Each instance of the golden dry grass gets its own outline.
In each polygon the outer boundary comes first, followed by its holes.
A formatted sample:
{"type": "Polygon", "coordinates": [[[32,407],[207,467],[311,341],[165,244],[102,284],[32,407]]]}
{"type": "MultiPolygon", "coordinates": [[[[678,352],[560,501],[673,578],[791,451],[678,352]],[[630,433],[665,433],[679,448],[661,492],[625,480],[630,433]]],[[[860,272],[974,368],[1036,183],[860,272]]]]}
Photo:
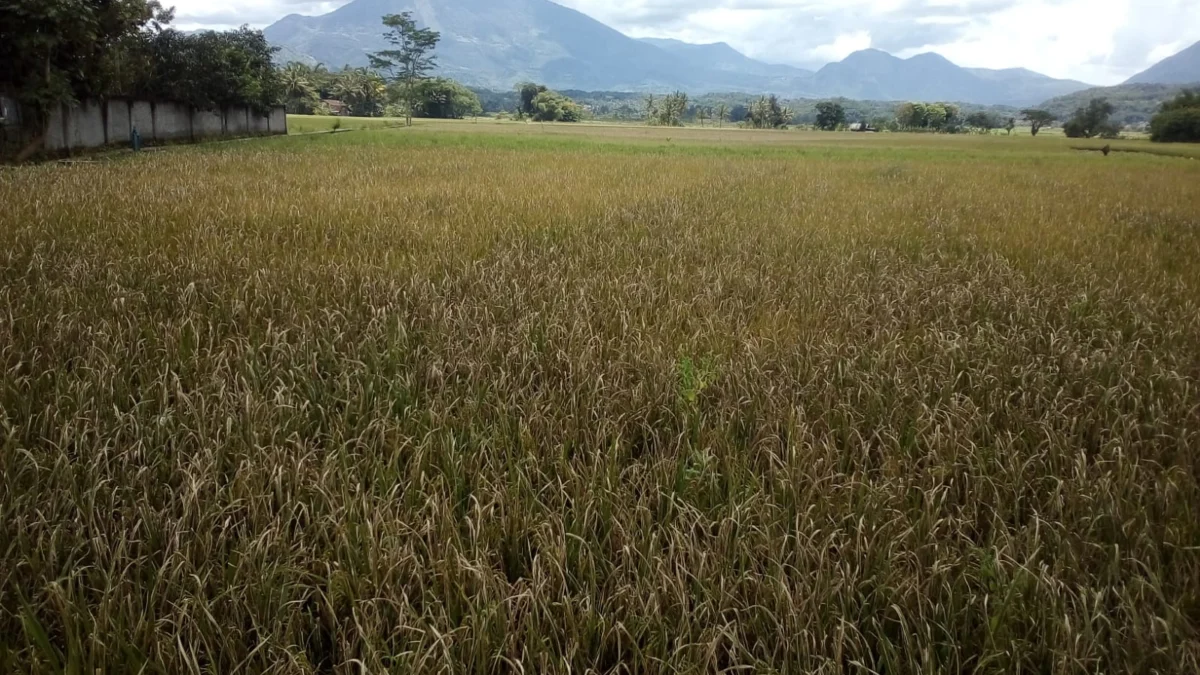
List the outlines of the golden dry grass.
{"type": "Polygon", "coordinates": [[[1035,139],[899,137],[552,127],[550,131],[479,123],[183,148],[87,165],[26,167],[0,174],[0,672],[331,673],[389,672],[1188,673],[1200,665],[1200,164],[1176,158],[1085,153],[1035,139]]]}

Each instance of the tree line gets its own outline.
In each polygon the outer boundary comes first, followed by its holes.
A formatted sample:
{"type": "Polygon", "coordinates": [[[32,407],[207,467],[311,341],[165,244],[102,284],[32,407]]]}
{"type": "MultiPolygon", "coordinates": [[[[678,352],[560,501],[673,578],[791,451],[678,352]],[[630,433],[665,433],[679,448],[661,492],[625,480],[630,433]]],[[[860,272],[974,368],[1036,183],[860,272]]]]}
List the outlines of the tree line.
{"type": "MultiPolygon", "coordinates": [[[[291,62],[281,70],[281,79],[285,103],[289,113],[322,115],[347,113],[353,116],[370,117],[403,117],[410,126],[413,117],[455,119],[483,114],[483,105],[477,92],[452,79],[432,75],[437,65],[436,48],[442,38],[438,32],[418,26],[410,11],[383,16],[384,36],[391,48],[369,55],[371,68],[345,66],[340,71],[330,71],[326,66],[291,62]],[[335,105],[345,107],[334,110],[335,105]]],[[[536,83],[522,83],[516,87],[516,104],[506,111],[521,120],[575,122],[583,119],[584,109],[570,98],[536,83]]]]}
{"type": "MultiPolygon", "coordinates": [[[[357,117],[407,117],[410,110],[403,89],[376,71],[365,67],[345,67],[334,72],[321,64],[315,66],[291,61],[280,70],[284,94],[283,103],[290,114],[325,115],[344,113],[357,117]],[[345,109],[334,109],[340,103],[345,109]]],[[[482,114],[479,96],[456,81],[446,78],[432,77],[416,82],[411,93],[414,101],[411,111],[415,117],[457,119],[482,114]]]]}
{"type": "Polygon", "coordinates": [[[272,61],[275,51],[259,31],[243,28],[223,32],[209,31],[187,34],[170,27],[174,13],[156,0],[39,0],[35,2],[0,2],[0,87],[12,93],[32,122],[43,124],[57,105],[121,97],[176,101],[206,110],[229,106],[246,106],[264,114],[282,95],[279,75],[272,61]]]}
{"type": "Polygon", "coordinates": [[[1151,141],[1162,142],[1200,142],[1200,91],[1186,90],[1177,95],[1176,98],[1163,104],[1158,114],[1150,121],[1151,141]]]}
{"type": "MultiPolygon", "coordinates": [[[[354,114],[403,114],[411,125],[412,116],[457,117],[480,114],[484,107],[477,93],[451,80],[428,76],[437,63],[433,51],[441,38],[437,32],[418,27],[409,12],[384,16],[385,36],[393,48],[371,55],[372,66],[391,74],[387,81],[373,70],[347,68],[338,74],[290,63],[283,77],[291,111],[317,112],[325,94],[339,96],[354,114]]],[[[703,126],[708,120],[721,127],[728,119],[748,128],[781,129],[797,123],[799,114],[774,95],[760,96],[749,105],[727,106],[723,101],[715,106],[692,103],[687,93],[679,91],[660,97],[648,93],[644,99],[640,117],[647,124],[657,126],[682,126],[689,119],[703,126]]],[[[961,105],[942,102],[905,102],[895,107],[892,116],[858,121],[855,129],[945,133],[977,132],[986,134],[1002,128],[1011,135],[1017,125],[1016,115],[1002,116],[981,109],[965,114],[961,105]]],[[[515,118],[539,121],[578,122],[584,117],[584,107],[566,95],[535,83],[523,83],[516,88],[515,118]]],[[[1098,98],[1077,110],[1063,125],[1064,134],[1071,137],[1116,137],[1120,128],[1110,121],[1115,108],[1107,100],[1098,98]]],[[[1199,97],[1186,92],[1161,111],[1158,138],[1188,137],[1200,113],[1199,97]]],[[[848,129],[849,114],[839,101],[817,102],[812,126],[824,130],[848,129]]],[[[1034,137],[1057,120],[1047,110],[1030,108],[1019,112],[1034,137]]]]}

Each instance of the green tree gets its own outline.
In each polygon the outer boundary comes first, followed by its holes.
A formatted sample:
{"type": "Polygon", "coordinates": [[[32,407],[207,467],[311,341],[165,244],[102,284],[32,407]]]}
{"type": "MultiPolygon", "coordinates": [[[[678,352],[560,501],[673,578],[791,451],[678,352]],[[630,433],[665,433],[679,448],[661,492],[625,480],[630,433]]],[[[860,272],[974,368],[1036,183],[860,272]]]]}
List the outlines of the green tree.
{"type": "Polygon", "coordinates": [[[840,103],[834,102],[821,102],[816,104],[816,113],[817,113],[815,125],[818,129],[829,131],[835,130],[842,126],[846,123],[846,113],[844,108],[840,103]]]}
{"type": "Polygon", "coordinates": [[[310,78],[310,69],[302,63],[291,62],[280,71],[280,82],[285,100],[287,111],[294,114],[311,114],[320,102],[318,93],[310,78]]]}
{"type": "Polygon", "coordinates": [[[1108,138],[1115,138],[1119,132],[1118,128],[1110,122],[1110,118],[1114,111],[1114,106],[1104,98],[1095,98],[1085,107],[1078,108],[1071,118],[1063,126],[1064,133],[1070,138],[1092,138],[1098,136],[1108,138]]]}
{"type": "Polygon", "coordinates": [[[649,125],[654,123],[658,115],[658,108],[656,98],[652,93],[647,93],[643,99],[642,104],[643,115],[645,122],[649,125]]]}
{"type": "Polygon", "coordinates": [[[479,115],[482,111],[482,105],[477,94],[456,81],[445,78],[431,78],[420,82],[417,87],[418,104],[415,113],[422,117],[444,119],[461,119],[465,117],[479,115]]]}
{"type": "Polygon", "coordinates": [[[1155,142],[1200,142],[1200,91],[1183,90],[1175,99],[1163,103],[1159,113],[1153,117],[1150,124],[1151,140],[1155,142]]]}
{"type": "Polygon", "coordinates": [[[752,128],[763,129],[772,129],[781,128],[791,123],[793,112],[788,108],[782,106],[777,96],[771,95],[769,96],[762,96],[750,106],[744,124],[752,128]]]}
{"type": "Polygon", "coordinates": [[[56,105],[105,96],[122,87],[132,69],[140,65],[140,59],[125,59],[130,43],[138,41],[144,28],[153,22],[168,23],[172,16],[155,0],[4,0],[0,5],[0,81],[7,84],[37,122],[44,125],[51,109],[56,105]]]}
{"type": "Polygon", "coordinates": [[[965,118],[965,126],[978,130],[983,133],[989,133],[999,126],[999,121],[991,114],[984,112],[975,112],[965,118]]]}
{"type": "Polygon", "coordinates": [[[696,110],[696,118],[699,122],[703,128],[705,122],[709,117],[710,113],[709,113],[708,109],[703,106],[698,106],[696,110]]]}
{"type": "Polygon", "coordinates": [[[715,112],[715,119],[718,123],[718,126],[722,128],[725,121],[729,120],[729,109],[726,103],[721,102],[717,106],[715,112]]]}
{"type": "Polygon", "coordinates": [[[148,78],[136,87],[135,95],[153,99],[178,101],[202,109],[216,109],[224,107],[246,105],[262,115],[286,97],[281,76],[272,61],[276,52],[260,31],[244,28],[223,32],[207,31],[185,34],[175,30],[164,30],[145,36],[146,57],[150,65],[148,78]]]}
{"type": "Polygon", "coordinates": [[[406,110],[406,125],[412,126],[412,114],[418,103],[417,94],[417,83],[428,77],[428,73],[436,66],[436,56],[432,53],[440,40],[440,33],[418,27],[410,12],[383,16],[383,25],[389,29],[383,35],[394,48],[370,54],[371,67],[389,72],[393,82],[401,84],[400,95],[406,110]]]}
{"type": "Polygon", "coordinates": [[[582,118],[582,109],[572,99],[557,92],[548,90],[540,93],[534,98],[533,103],[534,112],[533,117],[534,121],[566,122],[579,122],[582,118]]]}
{"type": "Polygon", "coordinates": [[[896,108],[895,115],[898,126],[902,129],[909,130],[923,128],[926,126],[924,112],[924,106],[918,103],[908,102],[900,105],[896,108]]]}
{"type": "Polygon", "coordinates": [[[1174,99],[1164,102],[1160,108],[1160,112],[1169,112],[1200,107],[1200,90],[1193,90],[1185,89],[1178,94],[1174,99]]]}
{"type": "Polygon", "coordinates": [[[539,94],[548,91],[546,86],[528,82],[520,84],[517,88],[519,98],[518,109],[518,115],[523,118],[526,117],[532,118],[536,112],[534,101],[539,94]]]}
{"type": "Polygon", "coordinates": [[[1008,135],[1010,136],[1016,127],[1016,121],[1015,117],[1009,117],[1006,122],[1004,127],[1008,135]]]}
{"type": "Polygon", "coordinates": [[[947,103],[931,103],[910,102],[902,104],[896,108],[895,114],[897,126],[901,129],[906,131],[925,130],[937,132],[954,133],[960,130],[963,123],[959,106],[947,103]]]}
{"type": "MultiPolygon", "coordinates": [[[[367,68],[347,68],[333,74],[330,86],[330,94],[347,105],[351,115],[359,117],[374,117],[383,114],[389,95],[388,85],[379,74],[367,68]]],[[[396,85],[390,97],[403,100],[402,110],[407,118],[411,112],[403,83],[396,85]]]]}
{"type": "Polygon", "coordinates": [[[925,120],[927,128],[934,130],[940,130],[946,127],[950,119],[950,115],[945,105],[938,103],[934,103],[925,105],[925,120]]]}
{"type": "Polygon", "coordinates": [[[1030,123],[1031,135],[1036,137],[1042,128],[1050,126],[1054,122],[1055,118],[1053,114],[1045,110],[1037,109],[1026,109],[1021,112],[1023,120],[1030,123]]]}
{"type": "Polygon", "coordinates": [[[678,91],[662,98],[660,103],[655,109],[657,114],[650,123],[662,126],[683,126],[683,120],[688,104],[688,95],[678,91]]]}

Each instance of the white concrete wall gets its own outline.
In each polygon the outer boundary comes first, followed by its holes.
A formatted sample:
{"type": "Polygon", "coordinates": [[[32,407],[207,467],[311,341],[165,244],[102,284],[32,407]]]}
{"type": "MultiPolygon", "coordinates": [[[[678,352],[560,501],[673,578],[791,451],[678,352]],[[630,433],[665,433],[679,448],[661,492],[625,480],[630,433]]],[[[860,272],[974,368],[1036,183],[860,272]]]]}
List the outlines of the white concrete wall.
{"type": "Polygon", "coordinates": [[[234,106],[228,108],[224,111],[226,123],[226,134],[233,136],[243,136],[248,134],[250,130],[248,123],[247,108],[234,106]]]}
{"type": "Polygon", "coordinates": [[[63,106],[59,106],[59,108],[51,112],[47,124],[44,142],[44,147],[49,151],[58,151],[66,149],[70,147],[66,135],[67,130],[64,119],[65,112],[63,106]]]}
{"type": "Polygon", "coordinates": [[[126,100],[113,100],[108,102],[107,137],[109,144],[116,144],[129,143],[130,139],[131,125],[130,121],[131,103],[126,100]]]}
{"type": "Polygon", "coordinates": [[[154,122],[153,107],[151,103],[143,101],[134,101],[131,105],[130,111],[131,121],[131,129],[136,129],[144,143],[149,143],[154,137],[154,122]]]}
{"type": "Polygon", "coordinates": [[[281,106],[277,106],[271,112],[269,119],[269,131],[273,134],[287,134],[287,120],[286,109],[281,106]]]}
{"type": "Polygon", "coordinates": [[[166,102],[154,105],[154,139],[161,142],[166,141],[191,140],[192,136],[191,111],[190,107],[182,104],[166,102]]]}
{"type": "Polygon", "coordinates": [[[208,111],[196,110],[193,114],[192,119],[192,123],[194,138],[198,139],[218,137],[224,134],[224,119],[221,113],[217,111],[208,111]]]}
{"type": "Polygon", "coordinates": [[[62,106],[51,115],[44,146],[49,153],[129,143],[132,129],[137,128],[144,144],[158,142],[196,140],[211,138],[274,134],[286,134],[286,115],[282,106],[273,109],[271,115],[259,117],[244,107],[233,107],[223,111],[194,111],[182,104],[116,100],[104,104],[89,102],[73,107],[62,106]]]}
{"type": "Polygon", "coordinates": [[[250,119],[251,132],[256,135],[266,135],[270,133],[270,116],[259,116],[252,112],[250,119]]]}
{"type": "Polygon", "coordinates": [[[103,108],[100,104],[93,102],[86,102],[78,107],[66,110],[64,116],[60,117],[60,124],[65,122],[64,136],[68,147],[97,147],[105,145],[106,141],[105,135],[106,127],[103,108]]]}

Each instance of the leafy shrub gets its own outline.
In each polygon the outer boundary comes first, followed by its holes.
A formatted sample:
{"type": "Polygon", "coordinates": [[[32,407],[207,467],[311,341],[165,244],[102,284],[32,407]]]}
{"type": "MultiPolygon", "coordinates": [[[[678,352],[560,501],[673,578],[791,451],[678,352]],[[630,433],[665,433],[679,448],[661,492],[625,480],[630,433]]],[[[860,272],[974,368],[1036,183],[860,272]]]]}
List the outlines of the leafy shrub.
{"type": "Polygon", "coordinates": [[[1183,91],[1175,100],[1163,104],[1161,112],[1151,120],[1151,140],[1157,142],[1200,142],[1200,92],[1183,91]]]}
{"type": "Polygon", "coordinates": [[[1071,138],[1091,138],[1095,137],[1110,138],[1116,138],[1119,134],[1119,128],[1109,120],[1115,110],[1113,105],[1103,98],[1092,99],[1088,106],[1077,109],[1070,120],[1063,125],[1064,134],[1071,138]]]}

